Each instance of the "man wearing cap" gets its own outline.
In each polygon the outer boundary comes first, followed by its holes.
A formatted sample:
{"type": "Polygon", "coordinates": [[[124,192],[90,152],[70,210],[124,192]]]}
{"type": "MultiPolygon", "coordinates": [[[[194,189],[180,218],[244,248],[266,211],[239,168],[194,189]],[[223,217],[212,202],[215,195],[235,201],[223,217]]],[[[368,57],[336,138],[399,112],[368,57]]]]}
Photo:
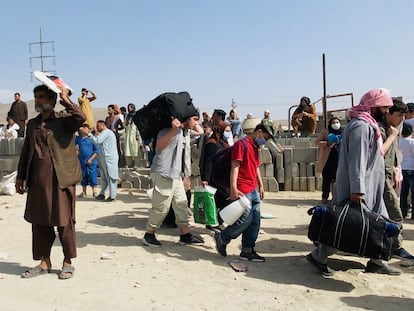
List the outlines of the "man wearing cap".
{"type": "Polygon", "coordinates": [[[246,135],[243,139],[236,142],[233,146],[231,157],[230,190],[230,196],[231,200],[236,200],[242,196],[246,196],[251,202],[251,209],[246,210],[244,214],[233,224],[227,227],[220,233],[215,233],[216,248],[220,255],[227,256],[226,247],[229,242],[242,234],[242,249],[240,255],[241,260],[260,262],[264,262],[265,258],[259,255],[255,250],[255,243],[259,234],[260,224],[260,201],[264,196],[264,188],[259,168],[260,164],[259,149],[262,146],[270,139],[274,139],[274,129],[271,123],[262,121],[256,127],[253,133],[246,135]]]}
{"type": "Polygon", "coordinates": [[[86,123],[91,127],[95,126],[91,102],[97,99],[96,94],[92,91],[85,88],[82,88],[81,92],[82,94],[78,99],[78,101],[80,108],[84,113],[86,116],[86,123]],[[88,92],[90,92],[92,96],[88,96],[88,92]]]}
{"type": "Polygon", "coordinates": [[[270,118],[270,112],[267,108],[265,111],[264,109],[264,116],[263,120],[267,120],[271,121],[270,118]]]}
{"type": "MultiPolygon", "coordinates": [[[[333,199],[333,204],[339,204],[348,200],[360,204],[364,200],[368,208],[374,212],[388,218],[388,214],[383,198],[385,179],[384,158],[381,149],[383,142],[379,126],[374,116],[385,115],[393,104],[389,91],[384,89],[374,89],[363,95],[359,104],[351,108],[347,113],[350,120],[347,126],[343,132],[336,178],[336,184],[333,199]]],[[[307,260],[317,268],[322,275],[329,276],[335,272],[327,266],[327,257],[336,252],[336,250],[320,243],[314,251],[306,256],[307,260]]],[[[389,266],[386,261],[378,259],[369,259],[365,272],[395,275],[401,274],[402,270],[389,266]]]]}

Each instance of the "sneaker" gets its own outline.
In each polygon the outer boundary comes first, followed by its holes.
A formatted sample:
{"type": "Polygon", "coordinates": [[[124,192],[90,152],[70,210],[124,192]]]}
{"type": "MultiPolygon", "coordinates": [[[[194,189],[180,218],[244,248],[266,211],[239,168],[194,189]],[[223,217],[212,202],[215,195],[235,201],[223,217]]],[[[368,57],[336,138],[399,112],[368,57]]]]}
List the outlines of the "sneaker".
{"type": "Polygon", "coordinates": [[[156,239],[155,234],[152,234],[147,232],[144,234],[143,241],[144,245],[155,247],[160,247],[162,244],[156,239]]]}
{"type": "Polygon", "coordinates": [[[105,201],[103,200],[105,200],[105,196],[101,194],[100,194],[94,198],[97,200],[105,201]]]}
{"type": "Polygon", "coordinates": [[[334,274],[334,270],[333,270],[326,265],[328,264],[323,264],[317,261],[312,255],[312,253],[309,253],[306,257],[307,261],[317,268],[320,273],[325,276],[331,276],[334,274]]]}
{"type": "Polygon", "coordinates": [[[79,198],[87,198],[87,197],[86,193],[83,192],[79,194],[78,197],[79,198]]]}
{"type": "Polygon", "coordinates": [[[186,233],[188,234],[180,235],[180,238],[179,243],[183,245],[197,245],[205,243],[203,242],[205,241],[201,238],[195,236],[190,233],[186,233]]]}
{"type": "Polygon", "coordinates": [[[258,262],[264,262],[265,260],[265,258],[261,256],[254,251],[251,253],[241,252],[240,256],[239,256],[241,260],[247,261],[258,262]]]}
{"type": "Polygon", "coordinates": [[[105,199],[105,202],[111,202],[115,201],[115,199],[108,197],[109,198],[105,199]]]}
{"type": "Polygon", "coordinates": [[[227,244],[224,243],[221,238],[221,233],[219,232],[215,232],[214,237],[216,244],[216,249],[218,253],[224,257],[228,256],[227,255],[226,248],[227,244]]]}
{"type": "Polygon", "coordinates": [[[394,257],[401,259],[412,260],[414,260],[414,256],[409,253],[408,251],[401,247],[394,251],[393,256],[394,257]]]}
{"type": "Polygon", "coordinates": [[[402,270],[389,266],[388,264],[384,266],[373,263],[374,262],[369,261],[367,264],[365,271],[367,273],[375,273],[391,275],[400,275],[402,274],[402,270]]]}

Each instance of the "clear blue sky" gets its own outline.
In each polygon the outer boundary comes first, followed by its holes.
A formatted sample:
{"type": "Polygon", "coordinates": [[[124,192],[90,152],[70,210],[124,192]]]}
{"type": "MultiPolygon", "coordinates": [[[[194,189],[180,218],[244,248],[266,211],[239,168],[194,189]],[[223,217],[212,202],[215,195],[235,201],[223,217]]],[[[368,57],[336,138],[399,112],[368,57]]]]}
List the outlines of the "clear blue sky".
{"type": "MultiPolygon", "coordinates": [[[[188,90],[202,112],[219,108],[229,111],[232,97],[238,105],[237,110],[243,119],[248,111],[261,118],[265,109],[269,109],[274,120],[287,118],[288,107],[297,104],[301,96],[309,96],[313,102],[323,96],[322,71],[322,53],[326,54],[327,76],[327,94],[333,94],[353,92],[357,103],[364,92],[377,87],[389,88],[393,96],[403,96],[406,101],[414,101],[413,78],[414,1],[354,0],[343,1],[271,0],[192,0],[46,1],[3,1],[0,13],[1,46],[0,51],[0,103],[11,103],[13,93],[20,90],[25,100],[32,99],[31,89],[38,83],[30,80],[30,71],[40,70],[40,62],[35,60],[30,68],[29,58],[39,56],[39,50],[34,46],[29,54],[29,43],[39,41],[39,27],[43,29],[43,41],[55,41],[55,52],[45,45],[45,55],[56,55],[56,66],[51,59],[45,60],[47,69],[54,69],[75,91],[75,100],[83,86],[96,91],[98,98],[94,105],[103,107],[115,103],[126,106],[130,101],[140,107],[162,92],[188,90]]],[[[350,106],[349,99],[328,101],[328,108],[335,109],[350,106]]]]}

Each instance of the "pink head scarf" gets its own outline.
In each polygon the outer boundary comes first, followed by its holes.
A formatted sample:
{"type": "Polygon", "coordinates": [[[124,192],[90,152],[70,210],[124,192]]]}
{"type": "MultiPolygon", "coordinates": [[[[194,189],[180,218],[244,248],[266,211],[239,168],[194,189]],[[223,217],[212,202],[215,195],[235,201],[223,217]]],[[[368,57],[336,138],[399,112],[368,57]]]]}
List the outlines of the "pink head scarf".
{"type": "Polygon", "coordinates": [[[371,90],[362,96],[359,105],[353,107],[347,111],[347,115],[351,118],[358,118],[366,121],[371,124],[375,127],[377,132],[376,137],[378,140],[381,136],[378,125],[376,121],[371,114],[371,108],[376,107],[389,107],[393,106],[393,101],[388,90],[381,88],[371,90]]]}

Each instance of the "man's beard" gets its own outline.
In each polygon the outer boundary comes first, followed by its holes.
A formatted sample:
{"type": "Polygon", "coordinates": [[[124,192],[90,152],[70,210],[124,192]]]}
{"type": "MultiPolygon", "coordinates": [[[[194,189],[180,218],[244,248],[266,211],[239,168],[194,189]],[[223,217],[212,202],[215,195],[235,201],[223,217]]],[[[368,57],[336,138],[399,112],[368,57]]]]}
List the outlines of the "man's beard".
{"type": "Polygon", "coordinates": [[[43,105],[39,105],[35,106],[35,111],[38,113],[44,113],[50,111],[52,108],[50,104],[41,104],[43,105]]]}
{"type": "Polygon", "coordinates": [[[385,120],[385,113],[382,113],[380,109],[376,108],[378,109],[375,109],[372,113],[373,118],[378,122],[382,122],[381,123],[385,120]]]}

